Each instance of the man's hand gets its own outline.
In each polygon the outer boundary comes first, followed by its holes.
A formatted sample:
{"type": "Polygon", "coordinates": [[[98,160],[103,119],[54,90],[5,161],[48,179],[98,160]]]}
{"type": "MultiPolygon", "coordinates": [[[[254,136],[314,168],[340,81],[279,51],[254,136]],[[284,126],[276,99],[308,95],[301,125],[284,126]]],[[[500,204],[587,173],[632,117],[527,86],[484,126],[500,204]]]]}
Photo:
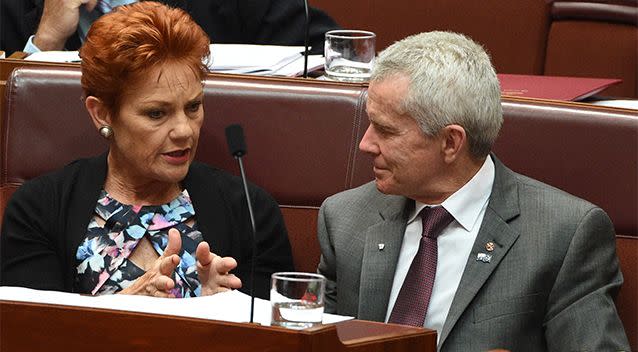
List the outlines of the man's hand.
{"type": "Polygon", "coordinates": [[[98,0],[45,0],[43,12],[38,29],[32,42],[42,51],[57,50],[63,50],[66,40],[78,29],[80,6],[85,6],[86,10],[90,12],[95,8],[98,0]]]}

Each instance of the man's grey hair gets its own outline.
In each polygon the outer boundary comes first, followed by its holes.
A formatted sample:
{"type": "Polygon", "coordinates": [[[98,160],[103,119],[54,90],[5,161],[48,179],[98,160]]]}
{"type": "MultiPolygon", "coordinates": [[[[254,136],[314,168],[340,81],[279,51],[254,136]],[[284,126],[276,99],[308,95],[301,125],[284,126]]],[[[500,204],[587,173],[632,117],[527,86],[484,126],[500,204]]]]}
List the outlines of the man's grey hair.
{"type": "Polygon", "coordinates": [[[451,124],[457,124],[463,127],[467,133],[471,155],[477,158],[482,158],[488,155],[501,127],[503,119],[500,97],[500,85],[488,54],[481,46],[465,36],[457,33],[435,31],[413,35],[395,43],[381,52],[375,63],[370,81],[380,81],[394,75],[406,75],[410,81],[407,95],[399,108],[401,113],[406,113],[416,119],[424,133],[429,136],[434,136],[444,127],[451,124]]]}

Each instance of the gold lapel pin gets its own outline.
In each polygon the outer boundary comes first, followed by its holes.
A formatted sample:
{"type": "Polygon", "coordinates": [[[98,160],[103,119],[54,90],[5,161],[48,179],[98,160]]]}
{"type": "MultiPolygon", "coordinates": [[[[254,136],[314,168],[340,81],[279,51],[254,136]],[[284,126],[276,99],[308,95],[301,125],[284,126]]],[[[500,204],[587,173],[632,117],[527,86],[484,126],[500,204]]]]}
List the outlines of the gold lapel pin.
{"type": "Polygon", "coordinates": [[[487,242],[485,245],[485,249],[489,252],[493,251],[495,247],[495,246],[494,242],[487,242]]]}

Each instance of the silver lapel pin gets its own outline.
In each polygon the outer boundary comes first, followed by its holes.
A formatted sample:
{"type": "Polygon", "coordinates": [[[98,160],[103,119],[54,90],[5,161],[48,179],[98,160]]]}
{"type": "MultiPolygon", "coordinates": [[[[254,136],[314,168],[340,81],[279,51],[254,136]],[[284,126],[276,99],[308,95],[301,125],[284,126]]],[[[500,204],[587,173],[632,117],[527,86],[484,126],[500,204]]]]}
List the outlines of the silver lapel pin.
{"type": "Polygon", "coordinates": [[[476,260],[485,263],[490,263],[492,256],[492,255],[484,253],[478,253],[476,260]]]}
{"type": "Polygon", "coordinates": [[[381,251],[385,248],[385,244],[383,243],[379,243],[378,245],[378,249],[381,251]]]}

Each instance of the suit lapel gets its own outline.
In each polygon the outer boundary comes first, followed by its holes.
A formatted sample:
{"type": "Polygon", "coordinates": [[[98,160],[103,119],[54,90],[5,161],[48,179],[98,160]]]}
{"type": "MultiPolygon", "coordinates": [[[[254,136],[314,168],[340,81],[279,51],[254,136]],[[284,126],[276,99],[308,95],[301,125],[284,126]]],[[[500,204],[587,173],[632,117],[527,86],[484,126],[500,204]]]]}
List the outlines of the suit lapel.
{"type": "Polygon", "coordinates": [[[391,197],[379,208],[379,222],[368,228],[365,233],[365,241],[363,254],[359,297],[358,318],[366,320],[384,321],[398,258],[402,243],[407,220],[406,216],[408,209],[406,205],[410,203],[407,199],[391,197]]]}
{"type": "Polygon", "coordinates": [[[520,214],[517,183],[513,172],[505,167],[496,157],[492,156],[495,164],[495,179],[488,206],[475,242],[469,257],[461,280],[442,330],[439,342],[440,349],[460,317],[507,253],[520,234],[510,226],[508,222],[520,214]],[[489,262],[485,262],[477,260],[479,253],[491,255],[489,262]],[[494,250],[490,252],[485,249],[488,242],[495,242],[494,250]]]}

